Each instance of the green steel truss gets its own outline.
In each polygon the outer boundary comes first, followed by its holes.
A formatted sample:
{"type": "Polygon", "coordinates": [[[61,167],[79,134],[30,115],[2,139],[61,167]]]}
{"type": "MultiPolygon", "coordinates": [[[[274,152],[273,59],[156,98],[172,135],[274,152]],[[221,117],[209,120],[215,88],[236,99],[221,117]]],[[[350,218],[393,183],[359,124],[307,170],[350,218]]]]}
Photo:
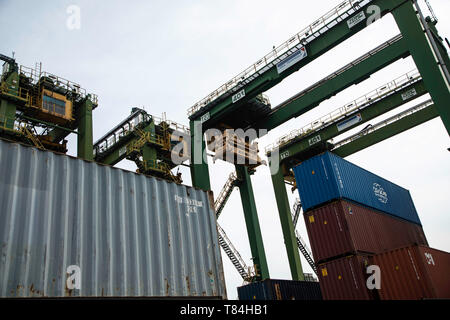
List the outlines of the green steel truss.
{"type": "Polygon", "coordinates": [[[339,142],[334,145],[332,152],[342,157],[346,157],[385,140],[396,135],[420,125],[439,116],[438,112],[431,100],[425,103],[407,110],[378,124],[365,129],[358,133],[339,142]]]}
{"type": "MultiPolygon", "coordinates": [[[[380,92],[380,96],[374,94],[381,89],[372,90],[372,95],[369,94],[359,99],[362,102],[357,106],[357,100],[344,106],[330,114],[331,121],[327,121],[320,122],[320,119],[307,126],[296,136],[296,131],[290,140],[284,141],[281,138],[281,145],[275,144],[272,148],[277,149],[279,153],[274,153],[274,156],[278,155],[278,162],[291,167],[308,158],[311,156],[308,151],[314,148],[316,144],[323,143],[336,137],[350,130],[400,106],[427,93],[426,89],[420,75],[415,73],[411,73],[404,76],[412,78],[403,84],[397,87],[389,88],[395,81],[389,83],[381,87],[391,91],[380,92]],[[311,129],[315,124],[319,128],[311,129]],[[346,106],[351,106],[348,113],[346,106]],[[332,116],[333,114],[337,114],[333,120],[332,116]],[[337,112],[342,110],[343,114],[337,112]]],[[[268,155],[271,156],[272,152],[269,146],[268,155]]],[[[329,117],[323,117],[324,121],[329,117]]],[[[276,161],[276,159],[271,159],[271,161],[276,161]]]]}
{"type": "MultiPolygon", "coordinates": [[[[403,104],[402,94],[409,96],[408,90],[415,89],[416,93],[415,98],[428,92],[432,97],[434,105],[402,119],[341,147],[335,151],[342,154],[354,152],[372,143],[376,143],[421,123],[422,119],[430,119],[438,113],[449,133],[450,129],[449,87],[446,72],[449,60],[447,52],[433,22],[429,19],[425,22],[420,16],[414,2],[410,0],[368,0],[366,1],[342,1],[343,11],[335,8],[336,15],[332,12],[318,20],[280,47],[284,48],[280,55],[267,55],[269,63],[259,61],[251,68],[223,86],[189,110],[191,133],[191,173],[193,186],[210,190],[209,170],[206,159],[203,132],[210,128],[239,128],[234,119],[246,117],[245,109],[251,106],[255,99],[290,75],[365,28],[373,18],[368,10],[368,5],[376,5],[380,10],[381,16],[391,13],[395,19],[400,30],[401,34],[359,59],[349,67],[342,69],[276,107],[269,110],[262,108],[260,114],[255,113],[253,118],[245,119],[246,128],[270,130],[316,107],[322,102],[343,90],[368,78],[375,72],[402,58],[412,56],[421,75],[421,79],[382,99],[359,112],[366,122],[403,104]],[[436,60],[436,56],[441,56],[440,61],[436,60]],[[200,134],[194,134],[196,128],[200,134]],[[257,67],[262,62],[263,68],[257,67]]],[[[282,164],[282,171],[273,174],[272,178],[293,279],[301,279],[303,275],[291,219],[283,177],[290,169],[287,161],[308,150],[305,140],[300,140],[286,147],[291,151],[282,164]]],[[[252,253],[260,271],[261,278],[269,277],[262,239],[258,221],[250,179],[248,177],[246,187],[240,190],[252,253]]],[[[320,131],[324,136],[320,141],[326,141],[334,136],[336,128],[331,126],[320,131]]]]}
{"type": "Polygon", "coordinates": [[[171,154],[174,148],[180,141],[171,141],[173,132],[177,130],[184,134],[189,134],[189,130],[173,122],[157,118],[148,114],[145,110],[137,108],[133,108],[131,115],[124,120],[107,133],[94,144],[94,161],[113,166],[122,160],[127,159],[135,162],[138,168],[138,172],[145,174],[159,177],[179,183],[182,183],[181,174],[175,175],[170,171],[178,165],[172,162],[171,154]]]}

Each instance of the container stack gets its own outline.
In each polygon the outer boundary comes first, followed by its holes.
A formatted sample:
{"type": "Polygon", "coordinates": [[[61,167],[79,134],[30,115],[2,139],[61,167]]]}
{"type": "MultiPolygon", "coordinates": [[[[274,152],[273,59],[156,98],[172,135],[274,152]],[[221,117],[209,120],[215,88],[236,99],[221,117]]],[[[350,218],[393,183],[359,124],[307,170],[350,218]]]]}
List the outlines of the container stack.
{"type": "Polygon", "coordinates": [[[346,299],[368,300],[389,297],[388,293],[379,295],[377,290],[369,290],[366,284],[368,276],[366,267],[389,256],[388,252],[398,248],[416,246],[427,248],[428,244],[409,191],[359,167],[331,153],[327,152],[310,159],[297,166],[294,170],[304,213],[305,222],[315,262],[318,268],[320,285],[323,297],[327,300],[346,299]]]}

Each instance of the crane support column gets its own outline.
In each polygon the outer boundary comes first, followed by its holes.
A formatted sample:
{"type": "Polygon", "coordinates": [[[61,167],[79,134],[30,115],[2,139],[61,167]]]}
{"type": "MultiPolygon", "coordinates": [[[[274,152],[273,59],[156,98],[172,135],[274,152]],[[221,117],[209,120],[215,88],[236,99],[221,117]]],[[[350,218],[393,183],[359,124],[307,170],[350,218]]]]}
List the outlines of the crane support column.
{"type": "Polygon", "coordinates": [[[15,105],[6,100],[0,99],[0,129],[14,129],[14,125],[16,113],[16,109],[15,105]]]}
{"type": "Polygon", "coordinates": [[[256,280],[262,280],[267,279],[270,277],[261,233],[253,191],[250,176],[245,166],[236,165],[237,178],[239,182],[238,186],[240,191],[241,198],[248,235],[256,274],[256,280]]]}
{"type": "Polygon", "coordinates": [[[78,146],[77,155],[78,157],[89,161],[93,161],[93,137],[92,114],[93,104],[90,98],[89,94],[80,105],[79,114],[78,137],[78,146]]]}
{"type": "Polygon", "coordinates": [[[301,263],[299,252],[297,245],[297,240],[295,234],[295,230],[292,219],[288,198],[284,181],[283,172],[280,167],[277,172],[271,176],[275,194],[281,224],[290,267],[292,279],[298,281],[304,281],[304,276],[301,263]]]}
{"type": "MultiPolygon", "coordinates": [[[[154,147],[153,145],[149,145],[147,142],[143,147],[142,150],[142,155],[144,163],[150,163],[156,166],[158,157],[157,151],[154,147]]],[[[145,131],[150,133],[152,137],[155,137],[156,135],[155,123],[153,121],[150,125],[145,128],[145,131]]]]}
{"type": "Polygon", "coordinates": [[[192,183],[193,187],[199,188],[205,190],[211,190],[210,183],[209,170],[206,155],[206,145],[203,133],[202,126],[201,122],[197,121],[190,121],[191,143],[191,157],[190,161],[191,167],[191,175],[192,183]]]}
{"type": "Polygon", "coordinates": [[[448,104],[450,100],[449,84],[444,73],[443,68],[436,60],[436,54],[431,45],[431,39],[428,39],[427,35],[422,26],[411,1],[406,1],[392,12],[398,26],[404,38],[407,42],[411,55],[421,74],[425,84],[430,94],[449,135],[450,135],[450,108],[448,104]]]}

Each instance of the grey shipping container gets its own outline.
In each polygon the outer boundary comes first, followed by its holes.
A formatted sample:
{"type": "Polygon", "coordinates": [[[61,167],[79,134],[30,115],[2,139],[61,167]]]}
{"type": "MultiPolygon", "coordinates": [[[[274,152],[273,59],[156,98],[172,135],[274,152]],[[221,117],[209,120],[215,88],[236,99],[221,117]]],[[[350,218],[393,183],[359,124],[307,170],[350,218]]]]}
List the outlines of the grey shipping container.
{"type": "Polygon", "coordinates": [[[212,194],[204,191],[127,171],[0,140],[0,297],[66,297],[70,296],[93,297],[206,297],[226,299],[226,291],[220,250],[218,240],[212,194]]]}
{"type": "Polygon", "coordinates": [[[238,288],[238,292],[239,300],[322,300],[321,290],[318,282],[308,281],[296,281],[284,280],[266,279],[266,280],[249,284],[238,288]]]}

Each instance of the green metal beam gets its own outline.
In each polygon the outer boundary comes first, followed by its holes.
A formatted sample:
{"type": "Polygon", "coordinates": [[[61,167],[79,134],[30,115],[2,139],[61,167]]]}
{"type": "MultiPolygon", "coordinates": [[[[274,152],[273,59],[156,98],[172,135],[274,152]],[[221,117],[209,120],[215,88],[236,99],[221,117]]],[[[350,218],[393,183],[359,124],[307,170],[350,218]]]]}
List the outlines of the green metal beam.
{"type": "Polygon", "coordinates": [[[447,51],[447,47],[445,43],[443,38],[440,36],[438,31],[436,27],[436,24],[431,21],[427,20],[428,22],[428,26],[429,26],[439,50],[439,51],[441,55],[444,60],[446,66],[450,68],[450,58],[447,51]]]}
{"type": "Polygon", "coordinates": [[[0,128],[10,129],[14,129],[14,125],[16,116],[16,106],[12,103],[9,101],[4,99],[0,99],[0,128]]]}
{"type": "Polygon", "coordinates": [[[262,122],[256,126],[264,129],[271,130],[295,117],[297,117],[318,106],[320,103],[352,85],[359,83],[370,75],[380,70],[390,64],[409,55],[405,40],[401,39],[351,68],[347,70],[313,90],[300,97],[289,102],[278,109],[270,115],[262,122]]]}
{"type": "MultiPolygon", "coordinates": [[[[121,161],[127,157],[127,146],[136,142],[141,138],[137,135],[131,132],[128,134],[132,137],[124,137],[118,141],[108,150],[108,154],[103,158],[99,158],[97,155],[95,161],[105,164],[113,166],[121,161]]],[[[155,133],[155,127],[153,122],[146,126],[141,130],[144,132],[150,132],[155,133]]],[[[148,160],[154,160],[154,157],[149,154],[147,161],[148,160]]],[[[149,147],[145,149],[147,154],[148,149],[155,149],[153,148],[149,147]]]]}
{"type": "Polygon", "coordinates": [[[79,109],[78,122],[79,122],[78,129],[78,134],[77,155],[78,157],[89,161],[93,161],[93,139],[92,116],[92,112],[93,104],[88,95],[81,104],[79,109]]]}
{"type": "Polygon", "coordinates": [[[240,165],[236,165],[236,172],[239,182],[238,186],[240,191],[241,198],[249,241],[256,273],[256,281],[270,278],[263,242],[257,212],[250,175],[249,174],[246,167],[240,165]]]}
{"type": "Polygon", "coordinates": [[[56,129],[67,132],[67,134],[74,133],[74,134],[78,134],[78,132],[69,128],[62,127],[53,123],[52,123],[34,118],[29,116],[26,116],[22,114],[20,116],[21,119],[31,120],[29,121],[35,122],[33,123],[43,124],[54,129],[56,129]]]}
{"type": "Polygon", "coordinates": [[[408,116],[406,116],[371,133],[366,134],[355,140],[333,150],[331,151],[341,157],[346,157],[362,150],[408,130],[435,118],[439,116],[439,114],[435,106],[433,104],[408,116]]]}
{"type": "MultiPolygon", "coordinates": [[[[146,143],[142,149],[142,155],[144,163],[148,161],[151,163],[157,163],[158,153],[157,154],[157,149],[153,146],[146,143]]],[[[146,130],[151,133],[152,137],[155,137],[156,135],[155,123],[151,122],[147,127],[146,130]]]]}
{"type": "Polygon", "coordinates": [[[402,105],[427,93],[427,91],[422,80],[416,82],[404,87],[404,88],[381,99],[375,102],[361,110],[357,110],[340,120],[308,135],[300,138],[284,146],[281,146],[279,150],[280,163],[287,163],[298,155],[315,146],[316,143],[320,141],[327,141],[377,117],[402,105]],[[360,120],[345,128],[339,128],[338,125],[347,120],[358,115],[360,120]],[[406,95],[406,99],[404,94],[409,92],[415,92],[415,95],[406,95]]]}
{"type": "Polygon", "coordinates": [[[206,145],[204,137],[201,123],[196,121],[190,121],[191,143],[191,160],[190,158],[192,186],[205,190],[211,190],[210,182],[208,165],[206,157],[206,145]]]}
{"type": "Polygon", "coordinates": [[[409,48],[410,53],[422,76],[426,86],[430,94],[449,135],[450,135],[450,106],[449,108],[450,94],[449,85],[440,66],[437,62],[435,57],[435,53],[430,45],[429,39],[424,31],[411,1],[406,1],[392,12],[398,26],[409,48]]]}
{"type": "MultiPolygon", "coordinates": [[[[349,28],[348,21],[356,16],[362,11],[366,10],[365,6],[344,20],[339,21],[335,26],[322,33],[319,37],[305,45],[308,55],[307,57],[291,66],[286,70],[279,74],[275,65],[239,90],[245,90],[245,97],[234,103],[231,95],[219,102],[213,101],[214,107],[207,106],[190,117],[191,120],[200,119],[202,118],[207,119],[204,123],[205,129],[213,127],[223,116],[231,113],[257,96],[273,87],[292,74],[338,45],[367,27],[369,16],[367,13],[365,18],[355,25],[349,28]]],[[[394,8],[405,0],[375,0],[370,3],[379,7],[382,16],[390,12],[394,8]]]]}
{"type": "Polygon", "coordinates": [[[285,245],[287,252],[292,278],[293,280],[302,281],[304,280],[304,276],[295,234],[295,228],[293,224],[290,208],[283,175],[282,170],[279,170],[271,176],[278,208],[279,215],[283,233],[285,245]]]}

